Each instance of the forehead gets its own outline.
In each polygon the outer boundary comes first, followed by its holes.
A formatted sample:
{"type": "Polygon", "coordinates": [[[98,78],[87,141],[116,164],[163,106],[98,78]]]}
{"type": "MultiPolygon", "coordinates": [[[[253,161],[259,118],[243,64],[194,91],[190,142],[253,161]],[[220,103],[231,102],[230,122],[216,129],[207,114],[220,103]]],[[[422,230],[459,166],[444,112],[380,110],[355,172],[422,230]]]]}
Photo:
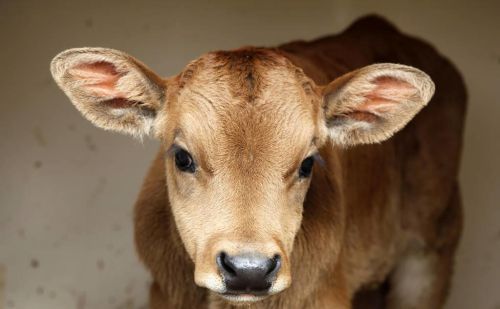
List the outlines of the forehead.
{"type": "Polygon", "coordinates": [[[268,159],[273,153],[282,154],[287,150],[296,153],[309,146],[315,134],[315,124],[318,112],[318,96],[315,92],[311,81],[297,68],[292,65],[285,57],[274,51],[261,49],[244,49],[234,51],[209,53],[189,65],[179,77],[177,97],[175,101],[176,109],[175,129],[182,132],[182,137],[206,151],[223,155],[238,154],[240,159],[246,154],[254,159],[262,152],[268,159]]]}

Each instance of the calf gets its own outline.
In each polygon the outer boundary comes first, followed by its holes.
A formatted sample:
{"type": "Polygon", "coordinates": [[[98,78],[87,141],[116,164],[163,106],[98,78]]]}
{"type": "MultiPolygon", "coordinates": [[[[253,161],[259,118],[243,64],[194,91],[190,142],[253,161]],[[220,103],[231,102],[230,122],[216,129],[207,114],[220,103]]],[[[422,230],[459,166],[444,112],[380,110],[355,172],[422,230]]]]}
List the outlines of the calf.
{"type": "Polygon", "coordinates": [[[111,49],[85,48],[67,50],[55,57],[51,67],[54,78],[82,114],[98,127],[137,136],[152,135],[161,140],[161,148],[147,176],[135,208],[135,238],[139,255],[153,276],[150,298],[151,308],[230,308],[242,304],[252,308],[351,308],[355,292],[386,282],[385,301],[386,308],[439,308],[443,305],[450,282],[454,253],[461,229],[461,211],[457,177],[466,95],[460,76],[451,64],[426,43],[405,35],[379,17],[366,17],[356,22],[343,33],[309,42],[294,42],[274,48],[245,48],[207,53],[192,62],[178,75],[164,80],[128,54],[111,49]]]}

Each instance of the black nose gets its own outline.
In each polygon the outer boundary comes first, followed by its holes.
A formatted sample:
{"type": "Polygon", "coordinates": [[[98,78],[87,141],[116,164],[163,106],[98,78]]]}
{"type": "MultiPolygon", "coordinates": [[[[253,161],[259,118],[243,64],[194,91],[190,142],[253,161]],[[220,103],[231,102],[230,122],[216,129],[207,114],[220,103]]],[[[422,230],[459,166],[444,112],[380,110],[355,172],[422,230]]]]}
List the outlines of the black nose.
{"type": "Polygon", "coordinates": [[[222,252],[217,257],[217,263],[227,289],[229,293],[262,293],[267,291],[271,286],[273,280],[281,265],[280,256],[276,255],[271,259],[258,254],[246,254],[231,256],[222,252]]]}

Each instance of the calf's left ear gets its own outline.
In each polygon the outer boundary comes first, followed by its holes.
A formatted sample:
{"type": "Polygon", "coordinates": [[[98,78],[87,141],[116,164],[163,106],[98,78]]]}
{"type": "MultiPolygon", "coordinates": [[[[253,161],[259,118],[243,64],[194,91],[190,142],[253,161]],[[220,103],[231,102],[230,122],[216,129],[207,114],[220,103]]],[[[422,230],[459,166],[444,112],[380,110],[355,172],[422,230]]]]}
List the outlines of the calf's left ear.
{"type": "Polygon", "coordinates": [[[398,64],[382,63],[367,66],[342,76],[338,78],[323,88],[324,104],[324,112],[329,135],[334,143],[344,146],[382,142],[406,125],[430,100],[434,92],[434,84],[428,75],[413,67],[398,64]]]}
{"type": "Polygon", "coordinates": [[[147,134],[152,130],[155,122],[156,115],[162,105],[165,91],[165,81],[156,75],[143,64],[134,58],[120,51],[104,48],[76,48],[62,52],[53,59],[51,65],[51,71],[54,78],[57,83],[70,99],[77,109],[90,121],[97,126],[106,129],[130,134],[136,136],[147,134]]]}

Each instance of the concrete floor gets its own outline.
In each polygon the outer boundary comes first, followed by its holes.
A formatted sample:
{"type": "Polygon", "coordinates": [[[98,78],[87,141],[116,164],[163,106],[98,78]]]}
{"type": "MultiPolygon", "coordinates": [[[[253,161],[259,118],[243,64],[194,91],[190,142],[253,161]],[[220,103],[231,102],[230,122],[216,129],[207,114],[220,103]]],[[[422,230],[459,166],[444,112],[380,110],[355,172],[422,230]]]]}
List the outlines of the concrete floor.
{"type": "Polygon", "coordinates": [[[330,0],[310,1],[220,1],[215,4],[208,1],[53,1],[0,1],[0,39],[2,43],[0,62],[0,176],[0,308],[78,308],[139,308],[146,303],[148,276],[135,255],[132,240],[131,208],[146,169],[156,149],[154,141],[137,142],[127,137],[98,130],[82,118],[52,81],[48,69],[51,58],[65,48],[85,46],[111,47],[129,52],[165,76],[176,74],[188,61],[209,50],[233,48],[245,45],[272,45],[298,38],[307,39],[339,31],[360,15],[375,12],[386,16],[405,31],[429,40],[453,60],[464,74],[470,92],[470,101],[461,176],[465,208],[466,225],[458,256],[453,286],[447,309],[500,308],[500,176],[499,144],[500,86],[500,3],[496,1],[334,1],[330,0]]]}

